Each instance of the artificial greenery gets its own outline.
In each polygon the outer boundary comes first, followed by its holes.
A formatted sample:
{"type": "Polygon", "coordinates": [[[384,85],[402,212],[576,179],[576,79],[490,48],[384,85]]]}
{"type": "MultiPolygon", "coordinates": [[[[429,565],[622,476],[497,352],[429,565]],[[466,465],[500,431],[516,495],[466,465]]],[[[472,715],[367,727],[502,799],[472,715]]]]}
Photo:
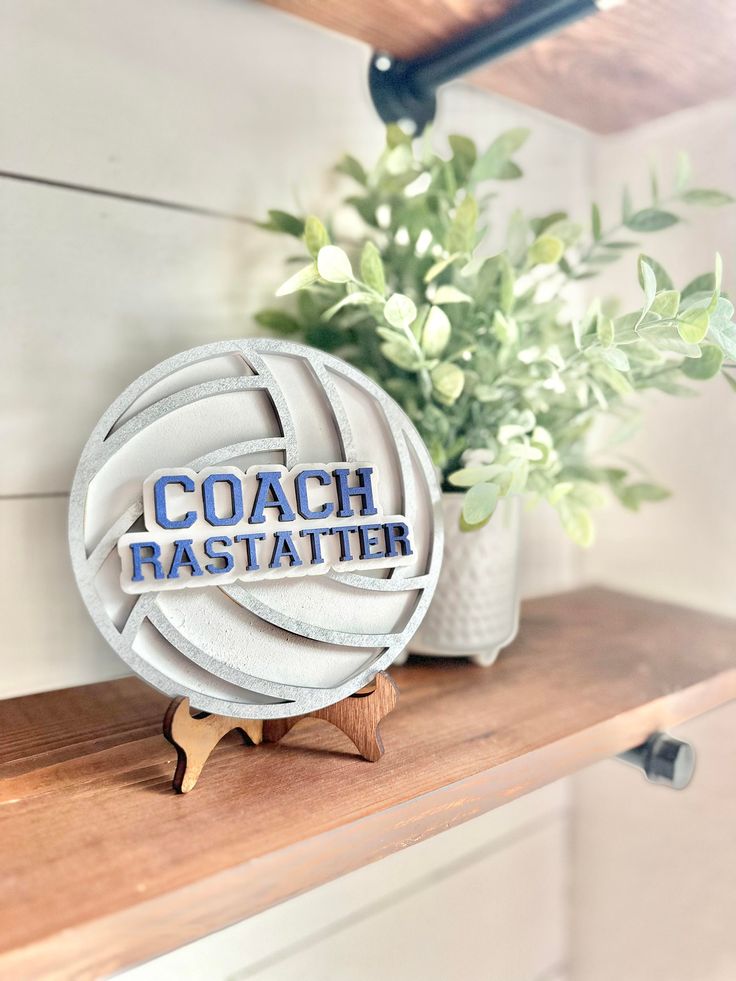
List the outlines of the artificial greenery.
{"type": "Polygon", "coordinates": [[[637,244],[630,235],[658,231],[678,223],[682,205],[724,205],[733,199],[718,191],[691,188],[687,158],[680,158],[675,190],[664,199],[652,177],[650,204],[636,209],[626,189],[616,227],[604,228],[598,206],[593,205],[587,231],[562,211],[529,219],[516,210],[507,225],[504,251],[488,256],[480,252],[493,197],[488,185],[522,175],[513,157],[529,134],[520,128],[505,132],[481,155],[465,136],[451,136],[449,159],[435,153],[427,140],[415,143],[397,127],[388,127],[386,148],[370,172],[349,155],[336,168],[351,179],[356,189],[344,202],[360,217],[359,239],[334,243],[331,223],[272,210],[263,227],[293,235],[304,244],[309,261],[283,284],[276,295],[299,294],[284,308],[262,310],[255,318],[263,326],[340,355],[374,378],[401,404],[417,426],[443,476],[445,490],[466,489],[461,522],[467,530],[487,523],[500,496],[523,493],[554,505],[568,534],[582,546],[593,541],[592,508],[605,502],[604,484],[630,509],[668,496],[658,485],[631,476],[629,468],[591,460],[585,439],[597,419],[610,414],[629,421],[632,394],[651,388],[679,396],[691,393],[691,385],[722,373],[736,389],[723,358],[736,362],[736,330],[731,302],[720,294],[720,259],[714,272],[698,276],[678,292],[660,263],[641,254],[637,263],[643,299],[639,309],[620,315],[597,299],[582,316],[575,315],[568,284],[591,277],[637,244]]]}

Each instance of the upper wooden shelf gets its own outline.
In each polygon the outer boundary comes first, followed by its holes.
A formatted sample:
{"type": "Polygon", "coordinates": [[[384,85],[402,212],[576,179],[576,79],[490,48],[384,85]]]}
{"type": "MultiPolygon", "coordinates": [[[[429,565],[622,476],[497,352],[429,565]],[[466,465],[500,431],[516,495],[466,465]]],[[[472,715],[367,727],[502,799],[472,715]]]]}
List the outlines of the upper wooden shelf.
{"type": "MultiPolygon", "coordinates": [[[[484,88],[551,113],[596,132],[605,133],[627,129],[675,111],[736,94],[736,4],[721,0],[631,0],[620,6],[593,15],[477,71],[469,80],[484,88]]],[[[264,0],[270,5],[359,39],[402,58],[426,52],[474,24],[491,20],[512,6],[515,0],[437,0],[419,3],[414,0],[343,0],[339,3],[325,3],[320,0],[264,0]]]]}
{"type": "Polygon", "coordinates": [[[233,735],[214,752],[194,792],[178,797],[169,789],[176,755],[159,732],[167,700],[133,678],[0,702],[0,880],[6,900],[0,913],[0,975],[4,977],[97,977],[164,952],[484,812],[587,765],[641,743],[653,730],[667,729],[736,697],[734,621],[593,588],[526,603],[520,637],[491,670],[460,662],[423,660],[394,671],[403,696],[382,727],[387,754],[375,765],[360,760],[340,732],[312,720],[301,724],[279,745],[245,749],[233,735]]]}

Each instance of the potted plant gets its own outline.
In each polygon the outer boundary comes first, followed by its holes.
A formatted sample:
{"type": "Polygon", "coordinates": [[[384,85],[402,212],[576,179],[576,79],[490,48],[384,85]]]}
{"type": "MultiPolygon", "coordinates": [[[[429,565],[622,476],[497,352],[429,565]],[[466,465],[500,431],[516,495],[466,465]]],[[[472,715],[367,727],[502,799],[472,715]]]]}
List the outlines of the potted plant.
{"type": "Polygon", "coordinates": [[[553,506],[572,541],[587,548],[594,538],[593,510],[606,502],[606,490],[631,510],[668,496],[662,488],[590,454],[585,438],[596,420],[621,413],[637,392],[654,388],[677,396],[720,374],[735,388],[728,361],[736,361],[736,329],[731,302],[720,294],[721,263],[678,290],[656,260],[641,254],[636,265],[643,298],[637,310],[617,314],[611,305],[596,299],[582,316],[576,314],[574,286],[637,245],[632,237],[673,226],[681,206],[727,204],[732,198],[721,192],[690,187],[687,159],[681,158],[675,190],[663,201],[653,179],[651,203],[636,209],[625,191],[620,220],[604,229],[598,207],[593,204],[587,230],[561,211],[529,219],[517,211],[510,218],[502,251],[487,256],[481,248],[491,198],[488,184],[522,175],[513,157],[529,134],[521,128],[504,133],[481,155],[468,137],[451,136],[448,158],[390,126],[384,151],[370,172],[348,155],[337,166],[355,185],[336,217],[344,221],[346,207],[358,224],[340,235],[338,222],[271,211],[263,227],[295,236],[305,248],[305,260],[276,292],[288,305],[263,310],[255,316],[260,325],[338,354],[377,380],[406,409],[428,446],[445,489],[446,549],[441,584],[413,649],[430,653],[468,655],[489,664],[516,633],[518,620],[517,567],[521,497],[553,506]]]}

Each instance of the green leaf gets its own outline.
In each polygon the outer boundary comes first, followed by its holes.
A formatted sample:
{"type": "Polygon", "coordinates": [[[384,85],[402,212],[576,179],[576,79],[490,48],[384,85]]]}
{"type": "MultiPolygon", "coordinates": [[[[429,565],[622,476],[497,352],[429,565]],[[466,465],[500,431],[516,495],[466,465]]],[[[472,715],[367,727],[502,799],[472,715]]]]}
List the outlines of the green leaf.
{"type": "Polygon", "coordinates": [[[451,226],[449,230],[446,245],[448,252],[470,253],[475,245],[476,226],[478,215],[478,207],[475,198],[468,194],[458,206],[451,226]]]}
{"type": "Polygon", "coordinates": [[[500,165],[494,179],[501,180],[509,180],[516,179],[522,176],[523,173],[520,167],[514,161],[506,160],[500,165]]]}
{"type": "Polygon", "coordinates": [[[448,481],[452,486],[462,488],[468,488],[474,486],[479,483],[490,481],[503,472],[504,467],[494,464],[481,466],[464,468],[449,474],[448,481]]]}
{"type": "Polygon", "coordinates": [[[603,347],[608,348],[613,344],[615,336],[614,324],[610,318],[603,317],[599,317],[597,321],[596,333],[599,341],[603,347]]]}
{"type": "Polygon", "coordinates": [[[472,303],[473,301],[469,295],[451,285],[447,284],[438,287],[432,298],[433,302],[438,305],[458,303],[472,303]]]}
{"type": "Polygon", "coordinates": [[[612,367],[618,371],[628,371],[630,367],[629,360],[626,354],[622,349],[613,347],[604,349],[601,353],[601,357],[612,367]]]}
{"type": "Polygon", "coordinates": [[[566,247],[573,245],[580,237],[583,230],[581,225],[566,218],[562,218],[549,224],[538,232],[539,237],[543,232],[548,235],[554,236],[562,241],[566,247]]]}
{"type": "Polygon", "coordinates": [[[680,301],[680,295],[678,291],[669,289],[658,292],[650,308],[652,312],[657,314],[664,319],[674,319],[678,312],[680,301]]]}
{"type": "Polygon", "coordinates": [[[557,224],[563,224],[569,221],[567,212],[558,211],[549,214],[542,217],[529,219],[529,224],[536,237],[549,230],[550,226],[557,224]]]}
{"type": "Polygon", "coordinates": [[[502,391],[491,385],[480,384],[475,386],[472,393],[474,398],[481,403],[487,403],[499,400],[502,396],[502,391]]]}
{"type": "Polygon", "coordinates": [[[317,267],[320,277],[328,282],[339,284],[352,281],[353,275],[351,264],[347,255],[340,247],[328,245],[320,248],[317,260],[317,267]]]}
{"type": "Polygon", "coordinates": [[[650,265],[643,259],[640,263],[642,286],[645,296],[646,303],[643,312],[644,313],[649,310],[655,298],[657,287],[656,277],[654,272],[650,265]]]}
{"type": "Polygon", "coordinates": [[[335,314],[345,307],[350,306],[367,306],[379,302],[374,295],[366,292],[356,291],[348,294],[324,312],[321,319],[327,321],[331,319],[335,314]]]}
{"type": "Polygon", "coordinates": [[[509,157],[523,146],[529,137],[531,131],[528,128],[520,127],[518,128],[513,128],[501,134],[491,145],[488,152],[494,150],[501,152],[504,156],[509,157]]]}
{"type": "Polygon", "coordinates": [[[386,321],[392,326],[398,329],[403,330],[409,328],[416,318],[417,314],[417,310],[415,304],[409,297],[399,293],[393,293],[383,308],[383,314],[386,321]]]}
{"type": "Polygon", "coordinates": [[[459,398],[464,386],[464,374],[458,366],[450,362],[442,362],[431,371],[431,379],[435,396],[440,403],[447,406],[451,405],[459,398]]]}
{"type": "Polygon", "coordinates": [[[729,359],[736,360],[736,324],[730,322],[730,318],[720,317],[717,311],[715,316],[711,317],[707,336],[709,341],[719,346],[724,352],[729,359]]]}
{"type": "Polygon", "coordinates": [[[283,334],[292,334],[301,331],[302,327],[300,323],[293,317],[282,310],[274,309],[265,309],[256,313],[254,317],[255,321],[260,325],[269,330],[273,330],[283,334]]]}
{"type": "Polygon", "coordinates": [[[376,201],[370,196],[363,197],[359,196],[353,196],[347,198],[345,203],[353,206],[365,223],[373,227],[378,227],[376,216],[376,201]]]}
{"type": "Polygon", "coordinates": [[[663,500],[669,497],[670,493],[665,489],[657,485],[645,482],[631,484],[620,488],[617,493],[622,504],[630,510],[637,511],[643,502],[655,502],[663,500]]]}
{"type": "Polygon", "coordinates": [[[368,240],[364,246],[361,255],[360,264],[361,278],[367,285],[383,296],[385,293],[385,276],[382,258],[378,249],[372,241],[368,240]]]}
{"type": "Polygon", "coordinates": [[[679,334],[670,334],[671,327],[667,326],[663,329],[665,333],[652,332],[647,331],[647,336],[652,342],[658,350],[673,352],[687,358],[694,358],[696,359],[701,357],[701,349],[699,344],[685,341],[679,334]]]}
{"type": "Polygon", "coordinates": [[[311,255],[316,258],[323,247],[329,244],[329,236],[322,222],[316,216],[309,216],[306,220],[304,230],[304,240],[311,255]]]}
{"type": "Polygon", "coordinates": [[[657,290],[670,290],[674,289],[674,285],[670,277],[664,268],[658,261],[643,253],[638,256],[637,267],[639,282],[643,289],[644,284],[642,270],[642,263],[645,262],[650,266],[655,275],[657,290]]]}
{"type": "Polygon", "coordinates": [[[631,383],[628,380],[620,371],[607,363],[598,361],[594,371],[601,381],[607,383],[612,390],[617,394],[624,396],[630,394],[633,390],[631,383]]]}
{"type": "Polygon", "coordinates": [[[411,146],[412,138],[398,123],[393,122],[386,125],[386,146],[390,150],[402,145],[407,145],[411,146]]]}
{"type": "Polygon", "coordinates": [[[690,179],[691,173],[691,163],[688,154],[681,150],[677,157],[676,180],[676,188],[678,193],[683,191],[690,179]]]}
{"type": "Polygon", "coordinates": [[[682,363],[682,371],[688,377],[695,380],[707,380],[713,377],[720,371],[724,358],[723,352],[715,345],[707,343],[701,346],[702,356],[698,359],[689,359],[682,363]]]}
{"type": "Polygon", "coordinates": [[[515,321],[509,317],[505,316],[500,310],[495,310],[492,326],[493,333],[502,344],[516,344],[519,336],[518,328],[515,321]]]}
{"type": "Polygon", "coordinates": [[[472,180],[481,181],[489,179],[507,179],[518,175],[508,167],[509,159],[525,142],[529,135],[530,131],[524,127],[510,130],[498,137],[478,159],[472,171],[472,180]]]}
{"type": "Polygon", "coordinates": [[[499,498],[499,487],[492,483],[480,483],[471,487],[466,493],[463,501],[462,516],[466,526],[470,528],[476,528],[486,523],[493,514],[499,498]]]}
{"type": "Polygon", "coordinates": [[[269,217],[268,221],[259,223],[257,225],[263,229],[282,232],[301,238],[304,231],[304,221],[289,213],[275,209],[272,209],[267,212],[269,217]]]}
{"type": "Polygon", "coordinates": [[[689,204],[709,206],[721,206],[733,203],[734,199],[730,194],[718,190],[710,189],[691,189],[681,194],[681,199],[689,204]]]}
{"type": "Polygon", "coordinates": [[[594,541],[594,526],[592,518],[588,509],[571,500],[568,494],[559,499],[557,507],[561,522],[564,529],[573,542],[582,547],[588,548],[594,541]]]}
{"type": "Polygon", "coordinates": [[[553,264],[558,262],[564,251],[564,244],[562,240],[554,235],[544,234],[536,239],[529,250],[529,255],[530,259],[533,264],[553,264]]]}
{"type": "Polygon", "coordinates": [[[515,281],[514,272],[508,259],[503,255],[501,263],[501,284],[498,299],[498,303],[503,313],[508,314],[514,309],[514,285],[515,281]]]}
{"type": "Polygon", "coordinates": [[[313,263],[308,266],[303,268],[288,279],[280,286],[276,292],[276,296],[283,296],[311,286],[318,280],[317,264],[313,263]]]}
{"type": "Polygon", "coordinates": [[[421,346],[424,353],[427,358],[439,357],[446,347],[451,335],[451,323],[445,312],[439,306],[432,306],[427,316],[422,333],[421,346]]]}
{"type": "Polygon", "coordinates": [[[347,153],[338,164],[335,169],[338,172],[350,177],[363,186],[367,186],[368,178],[365,170],[362,165],[357,159],[347,153]]]}
{"type": "Polygon", "coordinates": [[[731,374],[724,370],[722,374],[731,389],[736,393],[736,379],[731,374]]]}
{"type": "Polygon", "coordinates": [[[695,308],[687,311],[681,315],[678,321],[678,331],[682,339],[689,344],[699,344],[705,337],[708,331],[709,323],[709,318],[707,310],[695,308]]]}
{"type": "Polygon", "coordinates": [[[476,161],[477,157],[477,149],[473,140],[463,135],[453,134],[448,137],[448,141],[453,153],[453,163],[455,170],[456,177],[462,182],[466,180],[476,161]]]}
{"type": "Polygon", "coordinates": [[[520,209],[515,209],[510,216],[508,224],[506,241],[508,245],[506,249],[508,260],[512,265],[518,265],[526,255],[529,230],[529,224],[520,209]]]}
{"type": "Polygon", "coordinates": [[[716,310],[719,300],[722,277],[722,259],[720,254],[716,252],[715,259],[714,284],[711,298],[706,311],[710,314],[716,310]]]}
{"type": "Polygon", "coordinates": [[[571,500],[588,509],[604,507],[607,503],[607,498],[605,494],[596,484],[591,481],[585,480],[579,480],[574,483],[570,494],[571,500]]]}
{"type": "Polygon", "coordinates": [[[633,213],[633,209],[630,192],[628,187],[624,186],[622,193],[622,223],[626,223],[633,213]]]}
{"type": "Polygon", "coordinates": [[[652,168],[650,171],[650,186],[652,202],[655,206],[659,204],[659,184],[657,174],[652,168]]]}
{"type": "Polygon", "coordinates": [[[602,229],[600,209],[597,204],[593,203],[591,207],[591,222],[593,238],[596,242],[600,240],[602,236],[602,229]]]}
{"type": "Polygon", "coordinates": [[[416,371],[420,365],[420,360],[418,355],[407,340],[399,335],[394,335],[394,339],[382,344],[380,350],[385,358],[400,368],[407,371],[416,371]]]}
{"type": "Polygon", "coordinates": [[[629,216],[624,223],[629,229],[638,232],[651,232],[661,230],[671,226],[678,222],[679,218],[672,213],[654,208],[648,208],[639,211],[629,216]]]}
{"type": "Polygon", "coordinates": [[[683,300],[695,293],[704,292],[712,292],[715,287],[715,277],[713,273],[704,273],[691,280],[682,291],[682,298],[683,300]]]}
{"type": "Polygon", "coordinates": [[[425,274],[424,278],[424,282],[428,284],[439,275],[457,259],[460,257],[461,253],[453,253],[447,257],[439,260],[430,267],[425,274]]]}

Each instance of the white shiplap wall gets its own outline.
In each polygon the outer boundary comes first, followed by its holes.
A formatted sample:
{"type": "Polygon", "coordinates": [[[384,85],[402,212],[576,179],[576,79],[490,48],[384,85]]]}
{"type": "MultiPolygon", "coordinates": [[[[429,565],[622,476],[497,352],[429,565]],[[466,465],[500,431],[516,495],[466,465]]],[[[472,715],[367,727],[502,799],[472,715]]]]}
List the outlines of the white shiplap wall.
{"type": "MultiPolygon", "coordinates": [[[[0,442],[6,464],[0,475],[0,537],[14,564],[13,578],[0,595],[0,697],[115,677],[125,670],[90,625],[71,579],[66,547],[67,495],[79,451],[102,409],[140,372],[182,348],[252,331],[249,314],[267,301],[283,275],[281,262],[289,247],[238,219],[262,216],[268,206],[314,208],[335,190],[328,168],[345,150],[369,158],[379,151],[382,133],[365,92],[366,48],[244,0],[160,0],[107,4],[85,0],[63,7],[48,0],[7,0],[0,13],[0,87],[9,94],[0,107],[0,347],[3,381],[0,393],[0,442]]],[[[141,977],[368,978],[445,978],[461,970],[467,978],[531,981],[561,976],[566,955],[565,903],[566,803],[563,785],[521,801],[141,969],[141,977]]],[[[531,125],[535,135],[521,157],[532,179],[506,186],[493,237],[515,205],[542,212],[556,206],[584,211],[592,152],[590,137],[575,128],[459,85],[446,91],[437,134],[461,130],[485,142],[510,125],[531,125]]],[[[527,520],[526,593],[575,585],[580,567],[552,520],[541,513],[527,520]]]]}

